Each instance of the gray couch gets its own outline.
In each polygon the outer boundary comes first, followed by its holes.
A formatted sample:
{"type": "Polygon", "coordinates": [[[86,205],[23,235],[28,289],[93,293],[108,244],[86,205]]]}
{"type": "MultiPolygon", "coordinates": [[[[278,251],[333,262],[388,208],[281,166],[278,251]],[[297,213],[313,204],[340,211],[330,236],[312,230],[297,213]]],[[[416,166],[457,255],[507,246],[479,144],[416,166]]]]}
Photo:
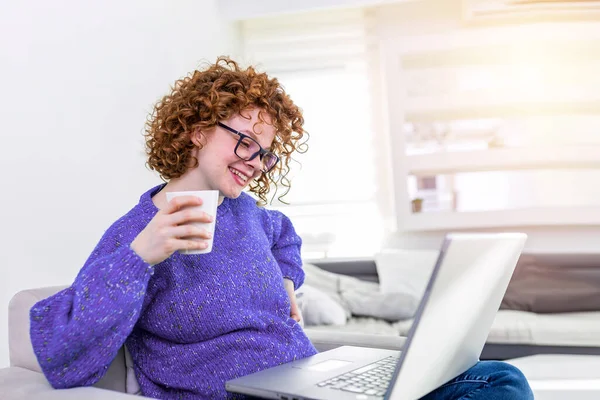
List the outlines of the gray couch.
{"type": "MultiPolygon", "coordinates": [[[[577,332],[583,330],[582,336],[596,337],[596,333],[600,328],[600,312],[581,313],[547,314],[538,315],[533,313],[501,312],[503,317],[499,322],[518,327],[535,336],[544,337],[543,332],[539,333],[536,325],[530,321],[550,321],[557,319],[548,325],[551,332],[553,324],[561,325],[560,332],[565,329],[564,324],[571,331],[568,336],[569,340],[564,339],[557,341],[550,340],[540,341],[532,341],[527,338],[517,343],[513,342],[499,342],[497,338],[487,342],[480,357],[483,360],[505,360],[536,355],[600,355],[600,342],[596,339],[581,343],[577,340],[571,340],[570,337],[575,337],[577,332]]],[[[347,259],[307,260],[306,262],[317,266],[327,271],[339,274],[347,275],[371,282],[378,282],[377,268],[374,260],[370,258],[362,259],[347,259]]],[[[333,327],[320,327],[327,329],[337,329],[333,327]]]]}
{"type": "MultiPolygon", "coordinates": [[[[105,375],[94,387],[90,387],[56,390],[51,387],[45,378],[34,354],[29,335],[29,310],[38,301],[52,295],[64,287],[47,287],[38,289],[25,290],[18,293],[13,297],[9,305],[9,343],[10,367],[0,370],[0,400],[35,399],[41,400],[60,399],[84,399],[88,400],[105,399],[138,399],[141,397],[126,394],[126,383],[125,348],[121,349],[105,375]]],[[[344,345],[352,345],[366,347],[373,347],[400,350],[404,342],[404,338],[396,336],[370,335],[337,332],[315,331],[306,330],[307,334],[320,352],[344,345]]]]}

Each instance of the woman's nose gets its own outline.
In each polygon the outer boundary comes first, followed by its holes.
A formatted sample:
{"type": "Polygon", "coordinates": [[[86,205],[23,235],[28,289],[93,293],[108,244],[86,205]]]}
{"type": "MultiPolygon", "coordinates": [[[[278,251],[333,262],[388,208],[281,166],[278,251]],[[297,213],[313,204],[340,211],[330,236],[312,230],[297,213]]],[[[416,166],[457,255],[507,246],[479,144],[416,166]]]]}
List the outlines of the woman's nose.
{"type": "Polygon", "coordinates": [[[258,154],[256,157],[251,160],[247,161],[245,161],[246,165],[250,166],[253,168],[254,172],[254,176],[260,174],[262,167],[262,163],[258,154]]]}

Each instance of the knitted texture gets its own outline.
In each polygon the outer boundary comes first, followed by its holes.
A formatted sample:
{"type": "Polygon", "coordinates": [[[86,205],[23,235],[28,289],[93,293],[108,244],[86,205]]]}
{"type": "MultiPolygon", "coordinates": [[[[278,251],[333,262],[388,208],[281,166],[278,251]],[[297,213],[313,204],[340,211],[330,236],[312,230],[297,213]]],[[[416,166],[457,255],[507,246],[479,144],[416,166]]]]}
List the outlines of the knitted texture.
{"type": "Polygon", "coordinates": [[[36,304],[30,311],[32,345],[45,375],[54,388],[92,385],[102,377],[121,346],[126,344],[133,358],[135,370],[143,395],[156,398],[176,399],[237,397],[225,391],[224,381],[315,354],[315,349],[299,325],[290,316],[290,302],[283,284],[283,277],[290,278],[298,289],[304,279],[300,255],[301,242],[288,218],[278,212],[257,207],[254,200],[246,193],[235,199],[225,199],[217,209],[213,249],[209,254],[185,255],[178,253],[152,267],[130,249],[130,244],[158,211],[150,198],[163,187],[157,186],[142,195],[137,205],[108,229],[70,287],[36,304]]]}

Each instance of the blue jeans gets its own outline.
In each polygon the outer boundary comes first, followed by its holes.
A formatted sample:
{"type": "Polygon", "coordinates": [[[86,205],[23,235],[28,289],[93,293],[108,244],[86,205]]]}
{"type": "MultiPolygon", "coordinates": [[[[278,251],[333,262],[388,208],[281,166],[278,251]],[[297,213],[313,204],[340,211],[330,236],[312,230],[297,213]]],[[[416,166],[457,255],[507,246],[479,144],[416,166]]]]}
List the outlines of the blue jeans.
{"type": "Polygon", "coordinates": [[[422,398],[421,400],[534,400],[532,391],[525,377],[520,370],[509,364],[497,361],[481,361],[465,372],[422,398]]]}

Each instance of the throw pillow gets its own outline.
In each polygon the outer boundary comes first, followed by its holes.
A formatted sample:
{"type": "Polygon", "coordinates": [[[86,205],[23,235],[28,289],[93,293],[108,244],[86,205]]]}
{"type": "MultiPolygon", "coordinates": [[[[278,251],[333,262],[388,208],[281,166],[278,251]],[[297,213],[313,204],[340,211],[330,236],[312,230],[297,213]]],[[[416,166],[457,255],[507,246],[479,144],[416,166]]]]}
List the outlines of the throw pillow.
{"type": "Polygon", "coordinates": [[[308,263],[303,263],[303,269],[305,273],[305,279],[304,284],[320,290],[325,293],[337,303],[344,308],[347,318],[350,318],[351,312],[341,296],[341,279],[343,275],[330,272],[322,269],[315,265],[308,263]]]}
{"type": "Polygon", "coordinates": [[[296,292],[296,296],[298,305],[301,310],[305,326],[324,325],[342,325],[346,324],[347,318],[346,310],[328,294],[312,286],[305,283],[296,292]]]}
{"type": "Polygon", "coordinates": [[[416,312],[420,299],[407,293],[381,293],[377,284],[377,290],[373,291],[355,290],[351,290],[342,292],[342,296],[351,311],[352,315],[360,316],[373,317],[393,322],[412,318],[416,312]]]}
{"type": "Polygon", "coordinates": [[[420,300],[423,295],[439,254],[438,250],[385,250],[375,255],[375,259],[379,280],[381,293],[403,293],[414,297],[420,300]]]}
{"type": "Polygon", "coordinates": [[[600,267],[566,266],[559,267],[546,265],[523,257],[516,269],[510,282],[500,308],[541,313],[555,313],[600,311],[600,267]]]}
{"type": "Polygon", "coordinates": [[[306,276],[305,281],[310,286],[317,287],[343,307],[346,311],[347,318],[353,315],[378,318],[390,321],[397,321],[412,318],[421,299],[409,293],[396,292],[388,293],[381,293],[379,284],[359,279],[355,277],[326,271],[312,264],[305,264],[304,268],[306,276]]]}

